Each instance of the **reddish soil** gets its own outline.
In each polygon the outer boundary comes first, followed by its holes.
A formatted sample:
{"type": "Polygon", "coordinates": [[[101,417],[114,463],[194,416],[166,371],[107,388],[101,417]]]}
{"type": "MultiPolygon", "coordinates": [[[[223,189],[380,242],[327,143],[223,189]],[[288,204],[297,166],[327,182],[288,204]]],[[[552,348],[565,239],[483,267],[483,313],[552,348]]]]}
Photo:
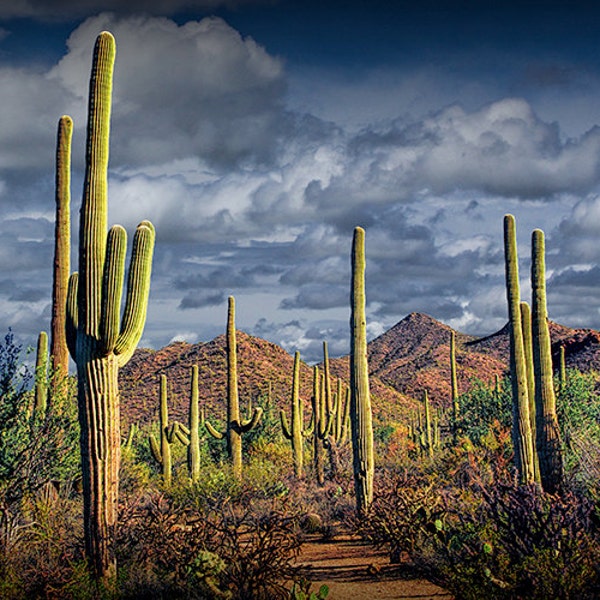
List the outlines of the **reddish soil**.
{"type": "Polygon", "coordinates": [[[378,551],[356,539],[349,536],[341,536],[331,541],[309,541],[303,545],[298,561],[302,568],[302,575],[312,583],[311,591],[317,592],[322,584],[326,584],[329,588],[328,600],[365,600],[436,599],[453,600],[448,592],[426,580],[417,578],[408,564],[390,564],[388,555],[383,551],[378,551]]]}

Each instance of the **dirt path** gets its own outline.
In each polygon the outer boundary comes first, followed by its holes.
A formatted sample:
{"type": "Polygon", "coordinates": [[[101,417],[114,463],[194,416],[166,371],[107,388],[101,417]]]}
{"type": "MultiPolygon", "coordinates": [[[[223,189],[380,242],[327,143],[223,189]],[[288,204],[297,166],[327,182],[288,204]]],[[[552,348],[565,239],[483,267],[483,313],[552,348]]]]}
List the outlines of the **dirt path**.
{"type": "Polygon", "coordinates": [[[349,536],[326,542],[313,540],[304,543],[297,563],[302,566],[302,574],[313,583],[310,591],[318,591],[322,583],[329,586],[328,600],[375,600],[428,599],[451,600],[452,596],[448,592],[426,580],[414,579],[406,565],[391,565],[385,551],[378,551],[349,536]]]}

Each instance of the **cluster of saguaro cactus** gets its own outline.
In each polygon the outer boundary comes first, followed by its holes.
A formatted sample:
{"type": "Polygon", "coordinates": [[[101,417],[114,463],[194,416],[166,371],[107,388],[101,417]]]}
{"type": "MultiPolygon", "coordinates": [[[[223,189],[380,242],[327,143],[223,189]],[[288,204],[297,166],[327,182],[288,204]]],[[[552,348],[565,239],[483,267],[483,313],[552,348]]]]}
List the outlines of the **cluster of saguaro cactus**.
{"type": "Polygon", "coordinates": [[[563,474],[561,450],[552,375],[552,361],[545,288],[545,252],[543,231],[536,229],[532,235],[532,259],[531,264],[532,308],[520,300],[515,218],[511,215],[504,215],[505,262],[511,345],[510,365],[513,394],[513,439],[516,466],[522,483],[539,482],[546,491],[554,492],[561,488],[563,474]]]}
{"type": "Polygon", "coordinates": [[[69,351],[77,366],[78,384],[78,402],[82,464],[86,552],[96,577],[111,586],[116,578],[116,561],[114,545],[118,503],[118,484],[120,460],[120,432],[118,371],[131,357],[142,334],[146,316],[155,233],[152,224],[147,221],[140,222],[134,237],[123,318],[120,313],[126,251],[126,232],[121,226],[114,226],[107,232],[107,177],[113,68],[115,56],[115,40],[109,32],[102,32],[96,40],[90,83],[84,186],[79,228],[79,273],[73,273],[69,279],[67,298],[66,338],[69,351]]]}
{"type": "Polygon", "coordinates": [[[413,412],[408,428],[408,435],[418,452],[422,455],[426,455],[430,457],[434,455],[435,449],[439,447],[441,438],[440,429],[440,421],[439,410],[432,409],[429,397],[428,390],[423,390],[423,409],[413,412]]]}
{"type": "Polygon", "coordinates": [[[362,514],[367,512],[373,499],[374,459],[374,448],[371,403],[369,385],[366,330],[365,265],[365,231],[357,226],[354,231],[351,263],[352,267],[351,290],[351,313],[350,324],[351,342],[350,365],[350,415],[352,431],[353,466],[357,513],[362,514]]]}
{"type": "Polygon", "coordinates": [[[325,481],[324,454],[324,443],[328,436],[331,429],[332,423],[331,415],[326,410],[323,390],[324,386],[323,381],[323,377],[317,365],[313,366],[313,390],[311,398],[311,402],[313,414],[313,465],[317,481],[319,485],[323,485],[325,481]]]}
{"type": "Polygon", "coordinates": [[[310,436],[313,430],[314,422],[314,415],[308,427],[304,428],[302,403],[299,396],[300,352],[295,352],[293,369],[291,399],[291,427],[288,423],[285,411],[280,410],[280,420],[283,434],[285,438],[291,441],[295,476],[300,479],[303,478],[304,444],[304,438],[310,436]]]}
{"type": "Polygon", "coordinates": [[[257,425],[262,416],[262,408],[258,407],[254,408],[247,420],[242,420],[240,416],[239,404],[237,370],[237,352],[235,322],[235,299],[231,295],[228,299],[228,314],[226,334],[227,374],[227,412],[226,431],[224,435],[216,429],[206,420],[205,425],[210,434],[217,439],[222,439],[226,436],[228,453],[232,464],[233,475],[237,479],[241,479],[242,473],[242,434],[248,432],[257,425]]]}

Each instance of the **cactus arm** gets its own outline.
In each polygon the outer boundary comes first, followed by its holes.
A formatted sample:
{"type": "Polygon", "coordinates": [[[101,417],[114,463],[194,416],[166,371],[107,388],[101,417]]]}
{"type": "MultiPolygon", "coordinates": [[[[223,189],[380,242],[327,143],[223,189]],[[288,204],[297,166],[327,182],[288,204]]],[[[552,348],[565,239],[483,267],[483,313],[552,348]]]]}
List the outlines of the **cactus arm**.
{"type": "Polygon", "coordinates": [[[162,465],[162,458],[159,444],[155,436],[151,433],[149,436],[149,442],[150,448],[152,455],[157,462],[162,465]]]}
{"type": "Polygon", "coordinates": [[[178,424],[179,423],[175,421],[175,422],[169,424],[169,425],[166,431],[166,436],[167,442],[172,445],[177,435],[179,429],[178,424]]]}
{"type": "Polygon", "coordinates": [[[314,433],[314,424],[315,422],[314,413],[312,413],[311,416],[308,426],[304,429],[303,430],[303,436],[307,438],[313,435],[314,433]]]}
{"type": "Polygon", "coordinates": [[[74,272],[69,278],[66,307],[66,336],[67,346],[71,356],[75,361],[76,353],[76,346],[78,322],[78,306],[77,302],[78,292],[78,273],[74,272]]]}
{"type": "Polygon", "coordinates": [[[255,407],[250,418],[241,422],[239,425],[239,433],[246,433],[253,429],[260,421],[262,417],[263,411],[262,407],[255,407]]]}
{"type": "Polygon", "coordinates": [[[147,311],[151,274],[152,261],[155,238],[155,229],[148,221],[142,221],[135,232],[127,289],[125,307],[121,331],[115,344],[114,353],[119,356],[119,365],[124,365],[132,355],[142,335],[147,311]]]}
{"type": "Polygon", "coordinates": [[[175,431],[175,436],[176,438],[183,446],[188,447],[190,446],[191,442],[190,438],[184,434],[180,428],[179,426],[175,431]]]}
{"type": "Polygon", "coordinates": [[[113,351],[119,332],[122,286],[125,268],[125,263],[127,235],[123,227],[116,225],[110,229],[107,238],[107,249],[102,294],[105,300],[102,305],[100,329],[101,350],[105,355],[113,351]]]}
{"type": "Polygon", "coordinates": [[[205,420],[204,424],[209,434],[214,438],[218,440],[221,440],[225,438],[224,434],[220,432],[215,428],[213,426],[208,420],[205,420]]]}
{"type": "Polygon", "coordinates": [[[285,412],[283,409],[280,409],[280,422],[283,434],[286,439],[291,440],[293,439],[292,433],[289,426],[285,412]]]}
{"type": "Polygon", "coordinates": [[[177,422],[178,430],[185,436],[189,437],[191,433],[191,430],[186,426],[183,423],[177,422]]]}

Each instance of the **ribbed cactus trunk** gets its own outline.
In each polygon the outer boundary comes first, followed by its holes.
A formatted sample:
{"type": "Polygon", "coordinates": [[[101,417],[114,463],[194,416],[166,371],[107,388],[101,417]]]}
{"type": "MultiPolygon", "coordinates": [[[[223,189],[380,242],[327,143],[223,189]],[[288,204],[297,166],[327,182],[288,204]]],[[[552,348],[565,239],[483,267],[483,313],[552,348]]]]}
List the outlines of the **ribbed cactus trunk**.
{"type": "Polygon", "coordinates": [[[535,483],[541,483],[540,477],[539,462],[536,446],[536,417],[535,394],[536,383],[534,369],[532,330],[531,313],[531,308],[527,302],[521,301],[520,305],[521,311],[521,322],[525,355],[527,379],[529,414],[533,451],[534,477],[535,483]]]}
{"type": "Polygon", "coordinates": [[[425,427],[427,452],[429,457],[432,458],[434,453],[433,450],[434,449],[433,442],[433,428],[429,398],[427,390],[424,390],[423,398],[425,413],[425,427]]]}
{"type": "Polygon", "coordinates": [[[505,271],[510,333],[510,367],[513,402],[513,424],[512,433],[515,458],[515,464],[521,482],[527,484],[534,482],[535,475],[534,470],[533,447],[529,414],[528,388],[525,353],[521,319],[520,294],[515,220],[512,215],[505,215],[504,222],[505,271]]]}
{"type": "Polygon", "coordinates": [[[50,350],[52,375],[50,396],[60,393],[68,373],[69,357],[66,336],[66,311],[68,282],[70,274],[70,229],[71,225],[70,212],[70,190],[71,146],[73,123],[69,116],[65,115],[59,119],[57,136],[55,189],[55,201],[56,205],[55,220],[55,234],[52,305],[50,350]]]}
{"type": "Polygon", "coordinates": [[[458,431],[459,409],[457,373],[456,360],[456,339],[455,332],[451,330],[450,351],[451,383],[452,415],[452,429],[454,441],[456,443],[458,436],[458,431]]]}
{"type": "Polygon", "coordinates": [[[96,578],[109,586],[115,585],[116,561],[114,547],[117,522],[118,482],[120,459],[120,429],[118,371],[131,357],[142,333],[146,316],[155,228],[148,222],[142,222],[138,227],[134,238],[123,319],[121,324],[120,311],[126,249],[126,232],[121,226],[115,226],[107,233],[107,177],[112,80],[115,51],[114,37],[104,31],[98,37],[95,45],[90,88],[86,151],[86,166],[79,232],[79,272],[70,277],[67,300],[67,341],[70,353],[77,365],[78,383],[78,401],[84,501],[84,518],[86,553],[96,578]]]}
{"type": "Polygon", "coordinates": [[[351,405],[350,412],[352,431],[353,465],[357,513],[362,514],[367,512],[373,499],[374,459],[374,449],[371,402],[370,397],[367,352],[365,278],[365,231],[357,226],[354,231],[351,262],[352,268],[351,291],[350,297],[351,305],[350,331],[351,335],[350,372],[351,405]]]}
{"type": "Polygon", "coordinates": [[[303,476],[303,414],[299,397],[300,352],[295,352],[293,370],[291,398],[291,428],[288,424],[283,410],[280,411],[281,424],[284,436],[291,441],[294,469],[295,476],[300,480],[303,476]]]}
{"type": "Polygon", "coordinates": [[[535,375],[536,437],[541,481],[543,489],[550,493],[556,493],[561,489],[563,480],[563,465],[560,434],[556,410],[556,404],[553,381],[553,370],[550,338],[547,315],[545,272],[545,244],[543,231],[536,229],[532,235],[532,262],[531,271],[532,293],[532,316],[533,360],[535,375]]]}
{"type": "Polygon", "coordinates": [[[38,336],[36,355],[35,383],[34,392],[34,415],[36,419],[45,416],[46,412],[48,396],[48,337],[46,331],[41,331],[38,336]]]}
{"type": "Polygon", "coordinates": [[[199,406],[199,382],[198,384],[199,374],[198,365],[193,365],[192,368],[190,401],[189,414],[189,435],[188,458],[188,467],[191,480],[195,483],[199,481],[200,475],[200,444],[199,429],[200,425],[199,406]]]}
{"type": "Polygon", "coordinates": [[[311,400],[312,404],[314,428],[313,433],[313,464],[315,475],[318,485],[324,485],[325,480],[324,467],[324,453],[323,440],[327,431],[327,423],[321,391],[322,383],[322,376],[316,364],[313,368],[313,391],[311,400]]]}
{"type": "Polygon", "coordinates": [[[227,419],[228,423],[227,428],[227,446],[229,455],[231,458],[234,477],[240,480],[242,472],[242,442],[241,431],[235,425],[240,423],[239,398],[238,391],[237,366],[237,351],[235,321],[235,301],[233,296],[228,297],[228,317],[226,333],[227,371],[227,419]]]}

